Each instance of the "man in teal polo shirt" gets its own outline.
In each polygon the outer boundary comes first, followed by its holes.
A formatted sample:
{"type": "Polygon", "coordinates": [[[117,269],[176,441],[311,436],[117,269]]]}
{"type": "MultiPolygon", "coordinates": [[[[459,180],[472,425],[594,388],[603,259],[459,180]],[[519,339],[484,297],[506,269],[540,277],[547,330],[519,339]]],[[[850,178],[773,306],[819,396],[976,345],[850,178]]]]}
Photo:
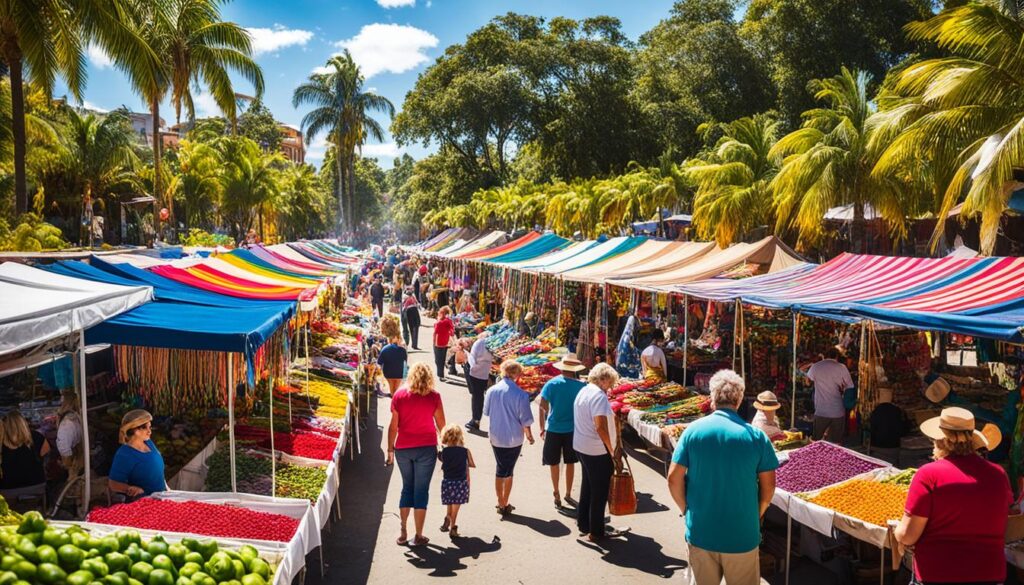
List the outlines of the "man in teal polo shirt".
{"type": "Polygon", "coordinates": [[[675,450],[668,478],[671,495],[685,516],[691,583],[698,585],[719,585],[724,577],[728,585],[758,585],[760,581],[758,551],[760,540],[760,519],[768,507],[775,489],[775,472],[779,462],[767,435],[745,422],[736,412],[744,397],[744,380],[732,370],[721,370],[712,377],[709,384],[714,413],[690,425],[683,433],[675,450]]]}

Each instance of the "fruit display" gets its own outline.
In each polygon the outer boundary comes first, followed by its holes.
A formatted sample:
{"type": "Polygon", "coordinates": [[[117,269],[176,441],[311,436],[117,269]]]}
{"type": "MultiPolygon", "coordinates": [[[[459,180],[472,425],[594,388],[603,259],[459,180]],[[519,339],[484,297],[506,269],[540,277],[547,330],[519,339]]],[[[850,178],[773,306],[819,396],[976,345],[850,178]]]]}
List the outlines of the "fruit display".
{"type": "Polygon", "coordinates": [[[299,520],[284,515],[260,512],[241,507],[193,501],[175,501],[150,498],[144,498],[134,502],[95,509],[88,514],[88,521],[97,523],[160,531],[187,533],[222,537],[287,542],[293,538],[299,528],[299,520]]]}
{"type": "Polygon", "coordinates": [[[200,452],[216,435],[225,423],[225,419],[212,417],[203,418],[198,421],[179,418],[166,418],[162,417],[154,420],[154,430],[152,438],[164,459],[166,467],[172,470],[182,467],[200,452]]]}
{"type": "Polygon", "coordinates": [[[664,405],[655,405],[641,415],[641,421],[650,424],[655,424],[662,426],[676,424],[688,424],[699,418],[708,414],[712,411],[710,397],[699,395],[664,405]]]}
{"type": "Polygon", "coordinates": [[[908,468],[895,475],[881,480],[880,482],[886,484],[909,486],[913,478],[916,474],[917,470],[916,468],[908,468]]]}
{"type": "Polygon", "coordinates": [[[147,541],[134,530],[121,530],[102,536],[75,525],[62,529],[49,526],[38,512],[29,512],[16,530],[0,532],[0,582],[39,585],[86,585],[97,583],[116,585],[212,585],[229,582],[245,585],[265,585],[273,580],[274,568],[253,546],[243,545],[237,550],[221,548],[215,540],[186,538],[177,543],[168,543],[160,534],[147,541]]]}
{"type": "Polygon", "coordinates": [[[825,489],[813,497],[809,497],[808,501],[877,526],[886,526],[888,521],[903,517],[909,486],[891,483],[883,483],[866,479],[854,479],[825,489]]]}
{"type": "MultiPolygon", "coordinates": [[[[280,462],[276,464],[276,487],[275,496],[310,500],[314,503],[318,499],[326,481],[326,468],[322,466],[310,466],[280,462]]],[[[239,492],[260,495],[270,495],[272,487],[271,476],[273,469],[269,458],[242,450],[236,453],[236,484],[239,492]]],[[[220,448],[207,460],[208,472],[206,478],[206,491],[223,492],[231,491],[230,468],[230,455],[227,448],[220,448]]]]}
{"type": "Polygon", "coordinates": [[[348,393],[340,387],[327,381],[312,376],[307,387],[303,373],[294,372],[289,385],[280,385],[276,387],[277,400],[287,401],[289,394],[293,403],[293,411],[295,401],[306,401],[307,394],[313,403],[305,402],[306,407],[317,417],[340,419],[346,419],[348,412],[348,393]]]}
{"type": "Polygon", "coordinates": [[[21,515],[11,510],[10,509],[6,500],[0,495],[0,526],[17,525],[21,523],[22,519],[21,515]]]}
{"type": "Polygon", "coordinates": [[[863,459],[846,450],[825,441],[817,441],[791,452],[787,461],[783,462],[777,471],[777,487],[791,493],[806,492],[842,482],[857,475],[882,467],[882,465],[863,459]]]}
{"type": "Polygon", "coordinates": [[[786,437],[773,441],[774,448],[778,451],[786,451],[800,448],[808,444],[810,439],[804,436],[802,432],[796,431],[782,431],[786,437]]]}
{"type": "MultiPolygon", "coordinates": [[[[333,455],[338,446],[338,438],[327,436],[316,432],[293,430],[287,432],[275,431],[273,435],[273,449],[295,456],[325,461],[333,460],[333,455]]],[[[236,442],[245,443],[250,443],[260,448],[268,450],[272,447],[269,428],[237,423],[235,431],[236,442]]]]}

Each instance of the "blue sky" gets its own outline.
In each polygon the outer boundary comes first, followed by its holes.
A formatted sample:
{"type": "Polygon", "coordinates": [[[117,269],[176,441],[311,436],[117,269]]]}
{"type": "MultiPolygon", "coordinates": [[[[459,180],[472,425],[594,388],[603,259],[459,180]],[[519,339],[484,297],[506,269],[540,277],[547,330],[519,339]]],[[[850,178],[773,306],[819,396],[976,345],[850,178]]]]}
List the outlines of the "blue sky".
{"type": "MultiPolygon", "coordinates": [[[[400,109],[406,93],[414,86],[417,76],[452,44],[461,43],[467,35],[496,16],[510,11],[547,17],[562,16],[577,18],[605,14],[620,18],[625,33],[634,40],[668,14],[673,0],[631,0],[627,2],[608,0],[512,0],[501,2],[458,0],[236,0],[224,7],[224,17],[252,30],[256,59],[263,69],[266,87],[264,101],[279,121],[299,126],[304,112],[291,107],[291,91],[330,56],[347,46],[365,73],[366,86],[387,97],[400,109]]],[[[89,79],[84,98],[86,106],[108,111],[123,105],[140,112],[146,108],[102,52],[92,49],[89,55],[89,79]]],[[[364,155],[377,157],[387,169],[394,156],[406,151],[418,159],[433,149],[416,145],[402,149],[389,138],[385,143],[364,146],[364,155]]],[[[220,111],[201,93],[197,98],[197,116],[217,115],[220,111]]],[[[319,165],[325,152],[321,138],[310,149],[306,161],[319,165]]],[[[169,124],[173,123],[173,110],[164,105],[161,114],[169,124]]],[[[253,88],[243,81],[236,83],[236,91],[249,94],[253,88]]],[[[59,86],[57,96],[64,92],[59,86]]]]}

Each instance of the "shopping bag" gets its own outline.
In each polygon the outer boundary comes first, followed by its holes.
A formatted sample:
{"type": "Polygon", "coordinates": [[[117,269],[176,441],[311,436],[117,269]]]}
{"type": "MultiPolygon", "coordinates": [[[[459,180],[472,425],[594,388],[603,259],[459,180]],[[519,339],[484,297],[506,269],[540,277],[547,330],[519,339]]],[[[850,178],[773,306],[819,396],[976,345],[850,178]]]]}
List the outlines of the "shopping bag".
{"type": "Polygon", "coordinates": [[[637,507],[637,500],[634,482],[628,460],[624,458],[626,464],[614,472],[611,481],[608,500],[609,511],[611,515],[622,516],[636,513],[637,507]]]}

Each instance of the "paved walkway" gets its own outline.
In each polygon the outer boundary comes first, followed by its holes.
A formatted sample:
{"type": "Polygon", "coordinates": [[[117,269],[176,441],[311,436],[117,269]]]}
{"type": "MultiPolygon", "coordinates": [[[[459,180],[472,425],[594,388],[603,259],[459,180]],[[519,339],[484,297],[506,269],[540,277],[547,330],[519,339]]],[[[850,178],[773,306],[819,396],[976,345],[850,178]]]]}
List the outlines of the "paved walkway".
{"type": "MultiPolygon", "coordinates": [[[[445,513],[440,501],[440,465],[434,473],[425,534],[431,541],[428,546],[412,548],[394,544],[399,532],[398,505],[401,481],[397,468],[384,466],[386,446],[385,430],[389,420],[389,399],[377,399],[362,435],[362,455],[342,464],[341,497],[342,519],[325,538],[324,552],[328,570],[323,580],[312,566],[307,585],[334,584],[434,583],[437,577],[458,577],[466,583],[596,583],[645,582],[663,579],[682,584],[687,577],[682,519],[674,508],[663,475],[663,464],[642,451],[629,450],[640,506],[634,516],[612,519],[612,526],[631,529],[625,538],[608,540],[601,548],[578,538],[574,519],[555,511],[548,468],[541,465],[541,444],[525,445],[517,467],[511,501],[517,507],[512,517],[502,520],[495,511],[496,499],[493,489],[494,460],[485,433],[467,435],[467,446],[473,453],[478,468],[472,470],[472,493],[470,503],[462,507],[458,521],[462,538],[453,543],[439,528],[445,513]]],[[[470,418],[470,397],[463,382],[449,383],[440,384],[447,420],[462,423],[470,418]]],[[[433,362],[429,349],[410,353],[411,362],[433,362]]],[[[578,498],[580,471],[578,464],[573,495],[578,498]]]]}

